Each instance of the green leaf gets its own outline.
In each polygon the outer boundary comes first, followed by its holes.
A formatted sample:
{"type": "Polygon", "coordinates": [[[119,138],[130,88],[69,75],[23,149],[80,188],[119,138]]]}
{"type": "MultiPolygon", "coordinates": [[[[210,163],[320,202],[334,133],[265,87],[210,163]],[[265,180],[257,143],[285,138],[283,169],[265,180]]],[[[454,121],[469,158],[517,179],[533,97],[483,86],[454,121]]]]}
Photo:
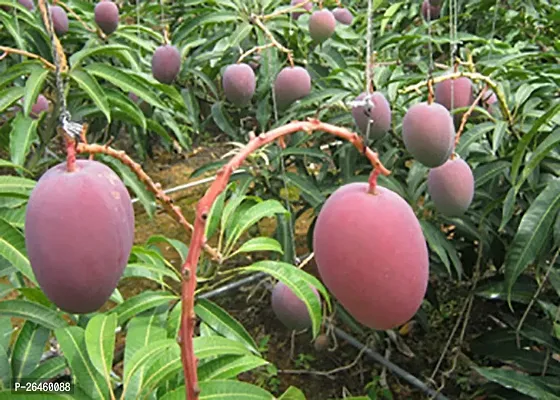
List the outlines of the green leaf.
{"type": "Polygon", "coordinates": [[[6,316],[20,318],[34,322],[50,329],[62,328],[66,326],[67,322],[60,316],[58,312],[39,304],[23,300],[15,299],[13,300],[5,300],[0,303],[0,316],[6,316]]]}
{"type": "Polygon", "coordinates": [[[18,380],[25,377],[37,367],[43,353],[45,346],[50,335],[50,329],[41,326],[29,321],[25,321],[18,335],[14,345],[11,357],[12,373],[13,379],[18,380]]]}
{"type": "Polygon", "coordinates": [[[211,238],[214,234],[218,228],[224,207],[225,203],[225,199],[227,194],[227,190],[223,190],[213,203],[208,216],[207,223],[205,227],[205,238],[211,238]]]}
{"type": "Polygon", "coordinates": [[[495,154],[499,148],[503,140],[503,138],[507,129],[507,122],[505,121],[496,121],[496,124],[492,138],[492,150],[495,154]]]}
{"type": "Polygon", "coordinates": [[[37,381],[42,381],[51,379],[58,375],[63,373],[67,366],[65,359],[61,356],[57,356],[49,359],[40,364],[36,369],[26,376],[26,379],[37,381]]]}
{"type": "Polygon", "coordinates": [[[126,300],[122,303],[116,306],[112,311],[118,315],[118,325],[122,324],[134,316],[142,312],[169,302],[176,300],[180,297],[169,292],[159,291],[145,291],[137,295],[126,300]]]}
{"type": "Polygon", "coordinates": [[[37,284],[37,282],[27,256],[24,235],[2,218],[0,218],[0,257],[4,258],[20,272],[34,283],[37,284]]]}
{"type": "Polygon", "coordinates": [[[151,89],[148,85],[129,72],[122,70],[110,65],[97,63],[92,63],[85,67],[85,70],[91,74],[108,81],[126,92],[132,92],[142,99],[154,106],[163,109],[165,106],[160,99],[151,89]]]}
{"type": "Polygon", "coordinates": [[[87,324],[85,332],[85,338],[87,353],[91,362],[94,367],[104,378],[108,386],[112,386],[110,373],[112,369],[112,363],[113,359],[117,324],[117,315],[113,313],[110,314],[96,314],[87,324]]]}
{"type": "Polygon", "coordinates": [[[276,200],[265,200],[249,208],[240,218],[227,236],[226,249],[230,250],[233,245],[238,241],[242,234],[246,232],[249,228],[265,217],[272,217],[278,214],[287,214],[288,212],[280,202],[276,200]]]}
{"type": "Polygon", "coordinates": [[[227,355],[209,361],[198,367],[198,377],[200,382],[221,379],[234,379],[240,374],[262,366],[270,363],[260,357],[252,355],[236,356],[238,355],[227,355]]]}
{"type": "Polygon", "coordinates": [[[29,115],[31,111],[32,107],[36,101],[39,94],[42,91],[44,83],[50,71],[46,68],[34,70],[31,74],[27,79],[25,86],[25,92],[23,106],[23,111],[24,115],[29,115]]]}
{"type": "Polygon", "coordinates": [[[10,87],[0,91],[0,113],[4,112],[5,110],[16,102],[23,97],[25,93],[25,89],[23,87],[13,86],[15,87],[10,87]]]}
{"type": "Polygon", "coordinates": [[[154,357],[159,353],[174,346],[178,346],[177,341],[173,339],[163,339],[152,342],[135,352],[133,356],[127,361],[127,369],[124,373],[123,378],[123,386],[125,393],[135,373],[142,367],[147,366],[150,360],[154,361],[154,357]]]}
{"type": "MultiPolygon", "coordinates": [[[[124,359],[124,374],[127,374],[132,365],[130,362],[137,352],[144,348],[151,343],[166,339],[166,330],[163,325],[167,314],[167,309],[163,306],[159,306],[143,313],[133,318],[128,325],[126,340],[124,359]]],[[[136,400],[145,382],[145,366],[141,366],[132,377],[124,393],[124,398],[136,400]]]]}
{"type": "Polygon", "coordinates": [[[36,185],[36,181],[30,179],[13,176],[3,175],[0,178],[0,197],[6,196],[15,197],[28,198],[31,192],[36,185]]]}
{"type": "Polygon", "coordinates": [[[319,280],[306,272],[288,263],[275,261],[259,261],[248,267],[239,268],[240,270],[247,273],[252,272],[264,272],[281,281],[289,287],[295,295],[304,302],[311,318],[313,337],[318,335],[322,320],[321,305],[320,301],[312,290],[310,286],[314,286],[323,296],[330,308],[329,296],[325,288],[319,280]]]}
{"type": "Polygon", "coordinates": [[[284,175],[288,183],[289,183],[297,187],[301,192],[306,201],[308,201],[312,207],[316,207],[321,204],[326,200],[325,196],[323,195],[312,180],[312,179],[308,177],[295,174],[287,171],[284,175]]]}
{"type": "Polygon", "coordinates": [[[530,175],[539,165],[544,158],[552,151],[557,148],[560,141],[560,129],[556,129],[552,134],[546,137],[539,145],[532,154],[530,159],[526,163],[520,176],[515,186],[516,191],[519,191],[522,185],[525,181],[530,175]]]}
{"type": "Polygon", "coordinates": [[[179,240],[169,238],[162,235],[153,235],[147,240],[146,245],[151,245],[157,243],[161,243],[166,244],[172,247],[177,253],[180,257],[181,263],[185,262],[188,252],[188,246],[179,240]]]}
{"type": "Polygon", "coordinates": [[[96,55],[109,55],[107,56],[119,55],[130,50],[131,47],[117,44],[103,44],[105,45],[85,48],[72,54],[69,58],[69,63],[72,69],[76,68],[83,60],[89,57],[96,55]]]}
{"type": "Polygon", "coordinates": [[[0,388],[5,388],[10,387],[12,378],[9,358],[7,349],[2,345],[0,345],[0,388]]]}
{"type": "Polygon", "coordinates": [[[229,136],[234,139],[239,135],[237,134],[238,130],[234,127],[229,116],[224,109],[223,102],[217,102],[212,105],[211,109],[211,113],[214,121],[219,128],[229,136]]]}
{"type": "Polygon", "coordinates": [[[249,240],[243,243],[238,250],[231,254],[231,257],[239,253],[247,252],[268,251],[273,251],[278,253],[283,254],[282,248],[279,242],[273,238],[265,237],[257,237],[249,240]]]}
{"type": "Polygon", "coordinates": [[[35,120],[20,113],[18,113],[14,119],[12,125],[12,129],[10,133],[10,151],[11,159],[14,164],[22,166],[29,151],[32,143],[37,137],[36,133],[39,120],[35,120]]]}
{"type": "Polygon", "coordinates": [[[111,112],[108,101],[102,88],[99,84],[96,79],[91,76],[87,71],[80,69],[72,71],[69,75],[79,86],[91,98],[98,108],[102,111],[106,118],[109,125],[111,122],[111,112]]]}
{"type": "Polygon", "coordinates": [[[167,267],[161,268],[155,265],[139,263],[129,263],[126,267],[121,279],[128,278],[142,278],[149,279],[162,284],[166,285],[164,281],[164,277],[167,277],[177,282],[180,282],[180,278],[179,278],[177,273],[167,267]]]}
{"type": "Polygon", "coordinates": [[[250,350],[256,354],[258,354],[258,347],[254,340],[244,327],[221,307],[207,299],[198,299],[194,308],[195,313],[200,317],[202,321],[219,334],[225,337],[242,343],[250,350]]]}
{"type": "Polygon", "coordinates": [[[539,254],[551,232],[555,217],[560,209],[560,180],[556,180],[550,182],[547,186],[531,204],[521,220],[519,227],[507,253],[504,265],[505,271],[505,277],[509,291],[517,278],[539,254]]]}
{"type": "Polygon", "coordinates": [[[70,367],[77,386],[81,388],[87,393],[91,394],[93,398],[108,398],[109,388],[100,373],[96,370],[88,356],[86,348],[87,348],[84,329],[77,326],[70,326],[65,328],[55,329],[55,335],[57,340],[70,367]]]}
{"type": "Polygon", "coordinates": [[[539,400],[559,400],[560,398],[552,393],[552,391],[548,389],[548,387],[529,376],[515,371],[495,368],[485,368],[473,367],[477,372],[485,378],[489,380],[497,383],[507,388],[513,389],[519,392],[539,400]]]}
{"type": "Polygon", "coordinates": [[[250,354],[249,350],[245,344],[238,341],[236,341],[220,336],[200,336],[193,339],[195,353],[196,357],[201,360],[206,358],[224,355],[245,355],[250,354]]]}
{"type": "Polygon", "coordinates": [[[156,361],[146,373],[144,379],[142,387],[142,391],[140,394],[140,398],[144,398],[146,396],[165,381],[177,375],[183,368],[180,353],[180,348],[176,346],[167,349],[156,361]]]}
{"type": "MultiPolygon", "coordinates": [[[[299,389],[293,386],[291,386],[277,399],[280,400],[306,400],[306,398],[303,392],[299,389]]],[[[364,400],[369,400],[369,398],[365,397],[364,400]]]]}
{"type": "Polygon", "coordinates": [[[475,180],[475,185],[477,189],[482,186],[489,181],[503,173],[510,165],[509,161],[499,160],[488,163],[482,164],[475,169],[473,173],[475,180]]]}
{"type": "Polygon", "coordinates": [[[518,144],[512,160],[511,177],[512,182],[516,183],[519,170],[522,164],[526,149],[527,149],[530,142],[533,138],[539,131],[542,125],[546,123],[552,119],[560,110],[560,102],[554,105],[546,112],[540,117],[537,120],[532,126],[529,132],[523,135],[522,139],[520,140],[518,144]]]}

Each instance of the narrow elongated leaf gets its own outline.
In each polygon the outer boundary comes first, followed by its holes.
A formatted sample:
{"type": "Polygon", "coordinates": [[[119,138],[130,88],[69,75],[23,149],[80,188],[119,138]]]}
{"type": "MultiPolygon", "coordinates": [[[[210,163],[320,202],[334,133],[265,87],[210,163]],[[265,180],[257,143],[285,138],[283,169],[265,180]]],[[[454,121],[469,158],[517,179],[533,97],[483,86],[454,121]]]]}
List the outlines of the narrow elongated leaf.
{"type": "MultiPolygon", "coordinates": [[[[301,390],[293,386],[291,386],[277,399],[280,400],[306,400],[305,396],[301,390]]],[[[360,398],[350,398],[346,399],[349,400],[353,399],[356,400],[360,400],[360,398]]],[[[369,398],[364,396],[363,400],[369,400],[369,398]]]]}
{"type": "Polygon", "coordinates": [[[270,363],[269,362],[259,357],[252,355],[237,356],[235,355],[229,355],[220,357],[205,363],[198,368],[198,376],[200,381],[206,381],[220,379],[234,379],[240,374],[270,363]]]}
{"type": "Polygon", "coordinates": [[[225,133],[232,138],[237,138],[237,129],[233,125],[229,116],[224,109],[223,102],[217,102],[212,105],[211,112],[214,121],[219,128],[225,133]]]}
{"type": "Polygon", "coordinates": [[[0,256],[6,260],[25,276],[33,282],[37,284],[37,282],[28,259],[26,251],[24,235],[2,218],[0,218],[0,256]]]}
{"type": "Polygon", "coordinates": [[[303,197],[309,202],[312,207],[316,207],[322,203],[326,200],[325,196],[324,196],[310,178],[303,176],[298,175],[287,171],[284,175],[288,183],[289,183],[295,186],[300,190],[303,197]]]}
{"type": "Polygon", "coordinates": [[[140,396],[141,398],[151,392],[165,381],[177,375],[181,371],[183,367],[181,359],[180,350],[179,346],[174,346],[167,349],[158,359],[145,374],[143,384],[143,388],[140,396]]]}
{"type": "Polygon", "coordinates": [[[84,329],[77,326],[70,326],[65,328],[55,329],[55,335],[57,340],[69,365],[78,387],[82,388],[85,392],[90,394],[94,398],[107,398],[109,393],[109,388],[102,375],[96,370],[88,356],[84,329]]]}
{"type": "Polygon", "coordinates": [[[179,240],[168,238],[162,235],[152,235],[146,242],[147,245],[151,245],[157,243],[162,243],[167,244],[173,248],[181,258],[181,263],[185,263],[184,262],[188,253],[188,246],[179,240]]]}
{"type": "Polygon", "coordinates": [[[39,94],[42,91],[44,83],[50,71],[44,67],[43,69],[35,69],[27,79],[25,87],[25,93],[23,105],[23,109],[24,115],[28,115],[31,111],[33,105],[36,101],[39,94]]]}
{"type": "Polygon", "coordinates": [[[481,368],[475,367],[474,369],[485,378],[489,380],[497,383],[507,388],[513,389],[519,392],[539,400],[560,400],[560,397],[554,395],[552,391],[546,386],[530,376],[511,370],[492,368],[481,368]]]}
{"type": "Polygon", "coordinates": [[[477,188],[482,186],[489,181],[503,173],[509,166],[510,164],[508,161],[500,160],[481,165],[474,170],[473,173],[475,180],[475,185],[477,188]]]}
{"type": "Polygon", "coordinates": [[[81,69],[77,69],[70,72],[70,77],[77,83],[80,88],[86,92],[96,105],[103,113],[107,119],[107,123],[111,124],[111,111],[107,99],[103,90],[95,78],[94,78],[86,71],[81,69]]]}
{"type": "Polygon", "coordinates": [[[20,113],[18,113],[12,124],[12,129],[10,133],[10,153],[12,162],[17,165],[23,165],[32,143],[36,139],[37,135],[38,120],[35,120],[20,113]]]}
{"type": "Polygon", "coordinates": [[[551,233],[555,218],[560,209],[560,180],[556,180],[550,182],[547,186],[532,203],[522,219],[516,234],[506,255],[505,264],[505,277],[509,291],[517,278],[539,254],[547,239],[551,233]]]}
{"type": "Polygon", "coordinates": [[[288,212],[280,202],[276,200],[266,200],[256,204],[246,211],[233,228],[227,238],[226,245],[226,249],[230,248],[238,241],[242,234],[246,232],[249,228],[265,217],[272,217],[278,214],[287,214],[288,212]]]}
{"type": "Polygon", "coordinates": [[[4,112],[7,108],[14,104],[17,101],[23,97],[25,93],[25,89],[22,87],[13,86],[15,87],[9,87],[5,89],[0,91],[0,113],[4,112]]]}
{"type": "Polygon", "coordinates": [[[257,271],[267,273],[286,284],[298,298],[304,302],[311,318],[312,324],[313,337],[317,337],[320,327],[322,318],[320,301],[312,290],[310,285],[316,287],[326,300],[329,307],[330,305],[328,294],[324,286],[316,278],[304,271],[288,263],[273,261],[261,261],[240,269],[245,272],[253,272],[257,271]]]}
{"type": "Polygon", "coordinates": [[[258,354],[258,347],[254,340],[244,327],[236,320],[231,316],[225,310],[209,300],[205,299],[199,299],[196,304],[194,310],[197,315],[210,327],[216,332],[225,337],[242,343],[249,349],[256,354],[258,354]]]}
{"type": "Polygon", "coordinates": [[[200,359],[224,355],[246,355],[251,353],[244,343],[219,336],[200,336],[193,339],[195,355],[200,359]]]}
{"type": "Polygon", "coordinates": [[[553,149],[558,148],[558,144],[560,141],[560,129],[556,129],[552,134],[546,137],[539,145],[532,154],[530,158],[523,169],[521,174],[515,186],[516,190],[519,191],[522,185],[538,166],[541,162],[553,149]]]}
{"type": "Polygon", "coordinates": [[[94,63],[88,65],[84,68],[87,72],[100,78],[104,79],[125,91],[126,92],[132,92],[142,99],[154,106],[161,108],[165,108],[165,106],[158,97],[145,82],[142,81],[132,74],[113,66],[99,63],[94,63]]]}
{"type": "Polygon", "coordinates": [[[127,369],[124,373],[123,380],[123,385],[125,392],[134,374],[142,367],[146,366],[149,360],[154,361],[154,357],[159,353],[173,346],[178,346],[177,341],[173,339],[163,339],[148,344],[148,345],[138,350],[127,362],[127,369]]]}
{"type": "Polygon", "coordinates": [[[93,47],[85,48],[72,54],[69,58],[69,63],[72,69],[74,69],[85,59],[92,56],[103,55],[111,56],[116,54],[119,55],[123,53],[127,52],[131,49],[127,46],[116,44],[105,44],[102,46],[97,46],[93,47]]]}
{"type": "Polygon", "coordinates": [[[137,295],[126,300],[122,303],[115,307],[112,311],[118,315],[118,323],[119,325],[125,322],[134,316],[142,312],[170,302],[178,299],[179,297],[169,292],[153,291],[145,291],[137,295]]]}
{"type": "MultiPolygon", "coordinates": [[[[157,342],[167,338],[166,330],[163,325],[167,314],[167,310],[164,306],[160,306],[145,312],[135,317],[130,321],[127,332],[124,359],[124,375],[128,374],[132,365],[131,361],[137,352],[144,348],[151,343],[157,342]]],[[[128,384],[124,392],[124,399],[136,400],[144,384],[144,375],[146,371],[144,366],[140,366],[135,374],[131,376],[128,384]]]]}
{"type": "Polygon", "coordinates": [[[43,381],[51,379],[63,373],[67,366],[65,359],[61,356],[57,356],[49,359],[40,364],[36,369],[26,376],[26,379],[37,381],[43,381]]]}
{"type": "Polygon", "coordinates": [[[240,253],[246,252],[269,251],[279,252],[277,253],[283,254],[282,248],[279,242],[273,238],[263,237],[257,237],[249,240],[243,243],[238,250],[237,250],[230,256],[240,253]]]}
{"type": "Polygon", "coordinates": [[[40,360],[50,334],[50,329],[44,327],[29,321],[25,321],[18,335],[14,345],[11,357],[12,375],[13,379],[19,380],[25,377],[36,368],[40,360]]]}
{"type": "Polygon", "coordinates": [[[0,345],[0,389],[9,388],[11,384],[12,377],[9,358],[7,349],[2,345],[0,345]]]}
{"type": "Polygon", "coordinates": [[[166,277],[170,278],[175,281],[179,282],[181,278],[178,278],[176,273],[174,273],[169,269],[167,267],[161,268],[155,265],[140,263],[129,263],[125,269],[122,278],[143,278],[152,280],[161,284],[165,284],[163,278],[166,277]]]}
{"type": "Polygon", "coordinates": [[[5,300],[0,303],[0,316],[6,316],[20,318],[37,323],[47,328],[52,329],[60,328],[66,326],[67,322],[62,318],[58,312],[39,304],[28,301],[17,299],[12,300],[5,300]]]}
{"type": "Polygon", "coordinates": [[[524,134],[522,138],[519,142],[512,160],[511,178],[514,183],[517,183],[517,178],[519,170],[522,164],[525,153],[531,141],[539,131],[543,124],[548,123],[560,110],[560,103],[556,103],[540,117],[535,122],[528,133],[524,134]]]}
{"type": "Polygon", "coordinates": [[[0,197],[4,196],[15,197],[28,198],[32,190],[36,186],[36,181],[30,179],[13,176],[4,175],[0,177],[0,197]]]}
{"type": "Polygon", "coordinates": [[[109,387],[111,384],[111,380],[110,373],[112,369],[112,362],[113,360],[117,322],[117,315],[113,313],[108,315],[104,314],[96,314],[88,323],[85,332],[85,338],[87,353],[93,366],[104,378],[109,387]]]}

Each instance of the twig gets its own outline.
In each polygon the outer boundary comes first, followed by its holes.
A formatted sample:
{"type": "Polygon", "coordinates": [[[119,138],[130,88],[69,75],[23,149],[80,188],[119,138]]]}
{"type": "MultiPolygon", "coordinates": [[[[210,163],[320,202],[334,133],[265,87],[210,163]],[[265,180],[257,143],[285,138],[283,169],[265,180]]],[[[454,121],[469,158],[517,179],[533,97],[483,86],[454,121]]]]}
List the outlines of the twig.
{"type": "Polygon", "coordinates": [[[459,143],[461,134],[464,130],[465,127],[468,119],[474,110],[476,106],[480,101],[488,89],[488,85],[486,85],[479,94],[473,102],[467,111],[463,114],[460,126],[456,133],[454,145],[455,148],[459,143]]]}
{"type": "MultiPolygon", "coordinates": [[[[278,10],[270,14],[265,15],[261,17],[263,21],[264,21],[277,17],[277,16],[292,12],[304,7],[304,6],[309,3],[313,1],[311,0],[306,0],[302,2],[293,6],[278,10]]],[[[306,12],[308,11],[306,10],[302,10],[306,12]]]]}
{"type": "Polygon", "coordinates": [[[96,29],[89,27],[85,21],[70,7],[63,2],[58,0],[53,1],[53,5],[59,5],[63,7],[65,9],[79,22],[83,25],[85,29],[93,33],[97,33],[98,32],[96,29]]]}
{"type": "Polygon", "coordinates": [[[359,361],[365,352],[369,348],[365,345],[359,352],[355,359],[350,363],[346,365],[339,367],[333,369],[328,371],[304,370],[278,370],[279,373],[290,374],[308,374],[321,376],[325,376],[331,379],[333,379],[332,375],[349,369],[355,366],[359,361]]]}
{"type": "Polygon", "coordinates": [[[275,47],[275,44],[271,42],[265,45],[260,46],[256,46],[245,52],[241,55],[237,61],[237,63],[241,63],[243,59],[256,52],[260,52],[263,50],[271,47],[275,47]]]}
{"type": "MultiPolygon", "coordinates": [[[[466,325],[470,315],[471,306],[474,296],[474,292],[478,283],[480,263],[481,263],[483,250],[483,246],[481,242],[479,242],[479,246],[477,254],[477,260],[475,266],[474,279],[469,295],[462,308],[455,324],[451,332],[438,361],[429,379],[433,381],[440,367],[458,328],[459,328],[461,321],[465,316],[465,323],[461,335],[461,341],[462,341],[466,327],[466,325]]],[[[443,388],[441,386],[438,392],[443,388]]]]}
{"type": "Polygon", "coordinates": [[[533,305],[540,294],[544,285],[548,279],[550,273],[555,263],[560,252],[560,248],[559,247],[550,263],[549,267],[547,269],[544,277],[540,283],[530,302],[526,308],[522,316],[516,329],[516,343],[518,348],[520,348],[520,332],[525,321],[533,305]]]}
{"type": "Polygon", "coordinates": [[[182,308],[180,336],[179,341],[181,345],[181,356],[184,367],[184,375],[186,386],[186,398],[190,400],[198,400],[200,391],[198,384],[197,369],[198,362],[193,349],[193,338],[196,321],[194,310],[194,296],[197,282],[196,272],[201,250],[206,241],[204,235],[207,219],[212,206],[216,199],[226,188],[233,171],[239,168],[246,158],[257,149],[282,137],[300,131],[304,131],[310,134],[315,131],[322,131],[350,141],[355,147],[369,159],[375,170],[379,170],[381,174],[389,175],[390,171],[386,169],[380,161],[376,153],[367,147],[359,135],[344,128],[322,122],[314,118],[307,121],[296,121],[259,135],[249,141],[244,148],[231,158],[229,162],[218,171],[216,179],[197,205],[194,223],[194,230],[187,258],[182,268],[182,273],[184,278],[182,288],[182,308]]]}
{"type": "MultiPolygon", "coordinates": [[[[51,63],[42,57],[33,53],[28,52],[23,50],[13,48],[2,46],[0,46],[0,51],[2,51],[7,54],[11,53],[20,55],[39,60],[42,63],[48,68],[54,71],[56,69],[55,65],[51,63]]],[[[4,55],[2,58],[5,57],[4,55]]]]}
{"type": "MultiPolygon", "coordinates": [[[[432,78],[432,84],[440,83],[447,80],[460,78],[461,77],[466,77],[472,80],[477,80],[484,81],[488,86],[492,88],[498,99],[501,109],[507,120],[510,127],[513,126],[513,120],[511,112],[508,108],[504,93],[502,91],[496,82],[495,82],[490,78],[480,73],[464,72],[456,72],[440,76],[432,78]]],[[[429,78],[428,80],[420,82],[416,84],[408,86],[398,91],[401,94],[405,94],[414,91],[419,92],[422,87],[429,85],[429,78]]]]}
{"type": "Polygon", "coordinates": [[[274,47],[278,48],[281,51],[287,54],[288,61],[293,68],[294,62],[292,52],[291,50],[287,48],[277,41],[272,33],[261,20],[261,17],[253,14],[251,17],[251,21],[263,31],[263,32],[272,43],[274,47]]]}
{"type": "MultiPolygon", "coordinates": [[[[193,226],[184,217],[179,207],[173,204],[173,200],[163,192],[160,184],[154,182],[143,170],[140,165],[130,158],[124,151],[120,151],[104,145],[79,143],[76,147],[77,154],[83,153],[96,154],[104,154],[117,159],[130,168],[136,175],[156,197],[156,198],[162,202],[164,206],[187,231],[193,231],[193,226]]],[[[222,258],[221,254],[205,243],[204,249],[213,259],[219,262],[222,258]]]]}

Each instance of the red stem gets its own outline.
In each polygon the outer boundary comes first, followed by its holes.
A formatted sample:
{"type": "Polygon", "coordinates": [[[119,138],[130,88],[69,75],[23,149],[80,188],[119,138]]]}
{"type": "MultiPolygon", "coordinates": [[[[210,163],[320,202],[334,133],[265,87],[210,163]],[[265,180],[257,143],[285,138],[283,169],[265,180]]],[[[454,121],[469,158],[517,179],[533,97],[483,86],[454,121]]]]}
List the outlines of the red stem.
{"type": "Polygon", "coordinates": [[[457,146],[460,140],[461,135],[464,130],[465,127],[468,119],[474,110],[476,106],[480,101],[488,89],[488,86],[486,85],[475,99],[469,108],[462,117],[461,123],[455,135],[454,148],[457,146]]]}
{"type": "Polygon", "coordinates": [[[300,131],[304,131],[310,134],[314,131],[320,130],[349,141],[362,153],[369,159],[374,169],[370,183],[375,190],[376,177],[380,174],[387,175],[391,174],[379,160],[376,153],[366,147],[362,139],[359,135],[344,128],[321,122],[315,119],[311,119],[307,121],[296,121],[259,135],[250,140],[245,147],[218,171],[216,178],[197,205],[194,229],[187,258],[182,268],[183,275],[181,329],[180,333],[181,355],[184,368],[184,375],[186,386],[186,400],[198,400],[200,391],[198,384],[197,369],[198,361],[194,353],[193,342],[196,320],[194,309],[194,296],[197,282],[196,277],[196,271],[202,247],[206,242],[204,235],[205,227],[208,215],[215,200],[226,188],[233,171],[240,167],[246,158],[257,149],[282,137],[300,131]]]}
{"type": "Polygon", "coordinates": [[[67,171],[70,172],[74,172],[75,170],[76,154],[76,141],[72,140],[65,135],[66,148],[67,156],[67,171]]]}

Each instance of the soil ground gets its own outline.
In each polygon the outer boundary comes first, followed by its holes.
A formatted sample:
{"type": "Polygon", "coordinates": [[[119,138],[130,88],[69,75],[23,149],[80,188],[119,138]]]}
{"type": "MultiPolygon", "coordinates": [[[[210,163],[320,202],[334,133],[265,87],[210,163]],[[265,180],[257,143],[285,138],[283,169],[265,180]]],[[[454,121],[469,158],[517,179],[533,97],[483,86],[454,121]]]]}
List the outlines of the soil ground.
{"type": "MultiPolygon", "coordinates": [[[[310,332],[301,332],[294,335],[276,319],[271,309],[269,291],[265,286],[257,283],[212,299],[242,323],[264,350],[265,358],[277,368],[276,374],[265,368],[241,375],[240,379],[259,384],[277,395],[292,385],[302,389],[309,400],[339,399],[349,395],[358,396],[366,394],[366,388],[376,393],[379,399],[428,399],[428,395],[409,385],[365,356],[360,356],[359,351],[347,343],[338,341],[335,349],[331,338],[331,349],[324,351],[315,351],[310,332]]],[[[350,330],[340,321],[334,321],[336,325],[355,336],[363,343],[373,343],[373,348],[399,366],[424,382],[428,382],[468,295],[468,285],[433,278],[432,284],[437,288],[441,309],[437,311],[428,305],[424,307],[428,320],[429,330],[425,330],[417,323],[410,324],[399,331],[392,340],[382,333],[360,335],[350,330]]],[[[186,183],[193,170],[208,162],[214,161],[232,148],[213,145],[212,150],[200,149],[185,158],[157,152],[153,160],[144,166],[149,175],[165,189],[186,183]]],[[[481,383],[468,366],[470,362],[466,352],[459,351],[453,340],[432,387],[438,388],[441,384],[441,372],[449,371],[442,392],[450,399],[468,398],[481,383]],[[453,359],[457,360],[454,370],[450,371],[453,359]]],[[[168,237],[189,242],[191,237],[170,217],[160,211],[154,219],[149,219],[140,206],[137,210],[136,243],[143,243],[153,234],[162,234],[168,237]]],[[[489,317],[494,308],[494,304],[477,299],[474,303],[469,324],[464,334],[464,343],[468,343],[469,338],[479,333],[492,323],[489,317]]],[[[197,201],[202,197],[209,184],[204,184],[173,195],[176,204],[180,206],[186,218],[192,222],[197,201]]],[[[305,236],[310,223],[309,216],[304,214],[296,223],[296,244],[299,255],[308,254],[305,236]]],[[[144,290],[157,288],[154,283],[135,280],[121,283],[121,291],[126,298],[144,290]]],[[[174,252],[162,249],[174,265],[179,266],[179,261],[174,252]]],[[[315,264],[312,260],[305,269],[318,277],[315,264]]]]}

